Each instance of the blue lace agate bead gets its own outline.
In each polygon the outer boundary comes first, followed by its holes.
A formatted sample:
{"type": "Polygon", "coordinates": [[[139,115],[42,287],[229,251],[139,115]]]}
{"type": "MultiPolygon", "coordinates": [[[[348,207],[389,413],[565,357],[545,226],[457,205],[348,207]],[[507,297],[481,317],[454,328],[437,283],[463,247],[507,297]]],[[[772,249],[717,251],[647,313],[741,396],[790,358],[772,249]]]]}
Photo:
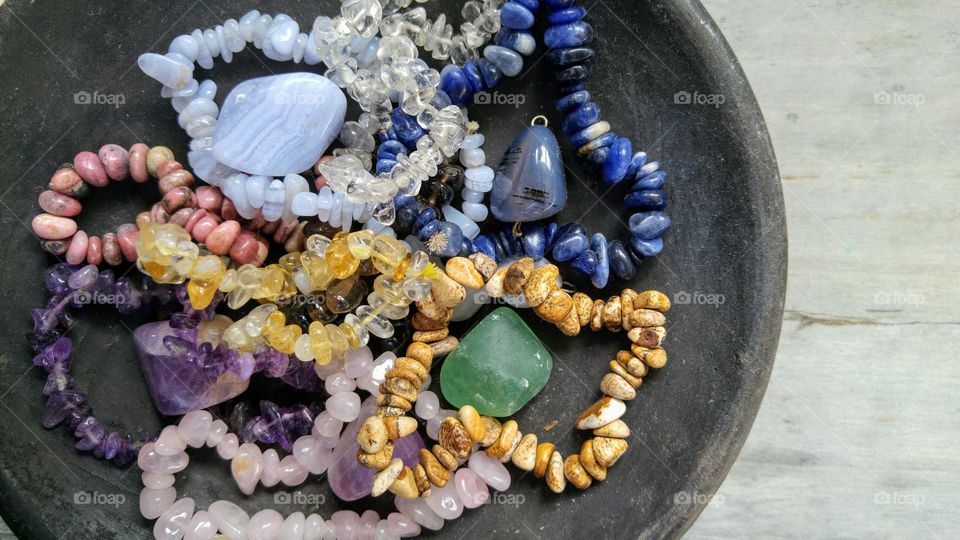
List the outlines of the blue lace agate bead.
{"type": "Polygon", "coordinates": [[[548,24],[552,25],[552,26],[575,22],[584,18],[586,14],[586,9],[581,6],[572,7],[556,11],[550,14],[547,19],[548,24]]]}
{"type": "Polygon", "coordinates": [[[503,5],[500,10],[500,20],[503,27],[516,30],[525,30],[531,28],[534,23],[534,15],[530,10],[515,1],[511,1],[503,5]]]}
{"type": "Polygon", "coordinates": [[[662,210],[666,208],[668,204],[668,197],[665,191],[657,189],[635,191],[630,193],[625,197],[624,202],[627,209],[632,210],[662,210]]]}
{"type": "Polygon", "coordinates": [[[632,215],[628,221],[628,225],[631,232],[635,237],[646,240],[650,240],[662,236],[671,227],[671,221],[669,217],[666,213],[658,211],[650,211],[648,212],[640,212],[632,215]]]}
{"type": "Polygon", "coordinates": [[[636,268],[626,248],[620,240],[614,240],[608,243],[608,256],[610,269],[618,278],[626,280],[632,278],[636,273],[636,268]]]}
{"type": "Polygon", "coordinates": [[[604,163],[602,172],[604,181],[609,184],[614,184],[619,182],[624,179],[629,168],[631,160],[632,146],[630,140],[624,137],[619,137],[610,147],[610,152],[607,159],[604,163]]]}
{"type": "Polygon", "coordinates": [[[578,47],[591,42],[593,38],[593,30],[591,26],[584,21],[580,20],[575,22],[551,27],[544,33],[544,42],[549,48],[554,49],[578,47]]]}
{"type": "Polygon", "coordinates": [[[604,235],[600,233],[595,233],[591,239],[590,248],[597,254],[597,266],[595,270],[591,275],[591,282],[596,288],[601,289],[607,285],[609,278],[609,269],[608,246],[607,241],[604,235]]]}
{"type": "Polygon", "coordinates": [[[664,245],[662,237],[655,238],[650,240],[643,239],[633,236],[631,239],[631,247],[639,256],[646,257],[650,257],[658,255],[662,250],[664,245]]]}
{"type": "Polygon", "coordinates": [[[508,48],[496,45],[489,45],[483,50],[484,57],[494,63],[504,75],[512,77],[517,75],[522,71],[523,65],[523,59],[518,53],[508,48]]]}
{"type": "Polygon", "coordinates": [[[484,83],[487,88],[494,88],[500,80],[502,76],[500,69],[492,62],[485,58],[478,60],[477,65],[484,83]]]}
{"type": "Polygon", "coordinates": [[[587,275],[591,275],[597,270],[598,261],[596,253],[592,249],[588,249],[583,252],[571,262],[571,267],[583,274],[587,275]]]}
{"type": "Polygon", "coordinates": [[[566,134],[570,135],[582,130],[599,121],[601,116],[599,105],[592,101],[586,103],[570,113],[561,125],[561,130],[566,134]]]}
{"type": "Polygon", "coordinates": [[[441,73],[440,89],[444,91],[450,98],[452,104],[462,108],[469,106],[472,96],[471,88],[466,76],[460,67],[451,64],[446,66],[441,73]]]}

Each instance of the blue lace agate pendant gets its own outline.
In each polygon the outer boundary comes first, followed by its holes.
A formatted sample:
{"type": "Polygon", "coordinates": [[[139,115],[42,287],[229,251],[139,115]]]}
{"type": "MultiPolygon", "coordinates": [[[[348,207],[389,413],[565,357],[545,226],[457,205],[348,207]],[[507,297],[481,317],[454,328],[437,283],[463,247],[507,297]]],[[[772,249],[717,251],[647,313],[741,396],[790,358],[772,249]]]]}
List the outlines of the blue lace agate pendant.
{"type": "Polygon", "coordinates": [[[546,119],[538,115],[531,125],[525,128],[517,135],[504,155],[498,168],[491,194],[491,211],[500,222],[526,222],[543,220],[558,213],[567,203],[567,191],[563,165],[558,142],[552,131],[546,127],[546,119]]]}

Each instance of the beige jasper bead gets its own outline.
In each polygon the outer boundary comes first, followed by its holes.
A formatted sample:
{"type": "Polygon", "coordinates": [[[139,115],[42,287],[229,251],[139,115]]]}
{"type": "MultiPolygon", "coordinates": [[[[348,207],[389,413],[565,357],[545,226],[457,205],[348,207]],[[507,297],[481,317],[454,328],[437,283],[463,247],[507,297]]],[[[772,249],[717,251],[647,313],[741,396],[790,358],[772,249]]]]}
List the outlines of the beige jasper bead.
{"type": "Polygon", "coordinates": [[[431,290],[433,297],[437,304],[443,307],[452,308],[463,302],[466,296],[466,289],[443,272],[437,272],[438,276],[433,281],[431,290]]]}
{"type": "Polygon", "coordinates": [[[394,445],[392,441],[388,441],[384,447],[378,452],[371,454],[358,449],[357,456],[357,461],[365,467],[379,471],[387,467],[392,459],[394,445]]]}
{"type": "Polygon", "coordinates": [[[551,443],[546,442],[538,444],[536,451],[536,459],[533,472],[534,472],[535,477],[540,478],[544,477],[551,457],[554,452],[555,446],[551,443]]]}
{"type": "Polygon", "coordinates": [[[600,428],[595,429],[592,431],[593,435],[603,437],[618,438],[625,439],[629,437],[631,432],[628,425],[623,420],[617,420],[600,428]]]}
{"type": "Polygon", "coordinates": [[[435,301],[432,291],[426,298],[416,303],[416,307],[423,316],[433,320],[442,320],[446,315],[450,308],[443,307],[435,301]]]}
{"type": "Polygon", "coordinates": [[[429,483],[438,487],[444,487],[450,479],[450,471],[442,465],[436,457],[429,451],[425,449],[419,449],[420,463],[423,467],[429,483]]]}
{"type": "Polygon", "coordinates": [[[566,480],[579,489],[583,490],[588,488],[592,482],[592,478],[581,464],[578,455],[574,454],[567,457],[564,461],[563,470],[566,480]]]}
{"type": "Polygon", "coordinates": [[[453,351],[458,346],[459,340],[455,337],[449,336],[441,340],[430,344],[432,350],[435,358],[443,357],[453,351]]]}
{"type": "Polygon", "coordinates": [[[587,295],[581,292],[578,292],[573,295],[574,307],[577,313],[578,320],[581,327],[590,324],[593,313],[594,303],[592,299],[587,295]]]}
{"type": "Polygon", "coordinates": [[[398,458],[393,458],[386,468],[375,474],[372,480],[372,489],[371,494],[376,497],[386,492],[397,479],[404,467],[403,462],[398,458]]]}
{"type": "Polygon", "coordinates": [[[415,388],[419,388],[422,384],[422,379],[417,374],[410,370],[395,367],[386,372],[385,377],[388,378],[398,377],[406,380],[412,384],[415,388]]]}
{"type": "Polygon", "coordinates": [[[504,287],[504,281],[507,271],[507,267],[497,269],[491,278],[487,282],[484,287],[484,291],[492,298],[500,298],[505,294],[504,287]]]}
{"type": "Polygon", "coordinates": [[[389,438],[388,431],[382,419],[376,416],[371,416],[364,421],[357,434],[357,442],[361,450],[369,454],[375,454],[384,448],[389,438]]]}
{"type": "Polygon", "coordinates": [[[445,269],[447,275],[456,282],[465,287],[471,289],[478,289],[482,287],[484,283],[484,279],[473,263],[469,259],[462,257],[453,257],[446,262],[445,269]]]}
{"type": "Polygon", "coordinates": [[[646,348],[654,348],[660,346],[666,335],[666,329],[661,326],[652,327],[634,328],[628,333],[628,337],[632,341],[634,345],[646,348]],[[629,334],[633,334],[632,338],[629,334]]]}
{"type": "Polygon", "coordinates": [[[385,425],[390,439],[395,439],[404,437],[416,431],[418,424],[416,419],[408,416],[398,416],[396,417],[387,417],[383,419],[385,425]]]}
{"type": "Polygon", "coordinates": [[[429,345],[421,343],[411,343],[407,348],[406,353],[406,357],[414,360],[420,363],[428,372],[432,366],[433,352],[429,345]]]}
{"type": "Polygon", "coordinates": [[[455,471],[459,464],[458,460],[454,455],[439,444],[435,444],[432,448],[432,452],[439,462],[449,471],[455,471]]]}
{"type": "Polygon", "coordinates": [[[544,302],[533,309],[535,313],[545,321],[556,324],[563,320],[573,308],[573,301],[571,296],[563,290],[555,289],[549,294],[544,302]]]}
{"type": "Polygon", "coordinates": [[[657,291],[652,290],[639,293],[634,299],[634,309],[651,309],[665,313],[670,309],[671,305],[669,298],[664,293],[657,291]]]}
{"type": "Polygon", "coordinates": [[[616,359],[630,374],[636,377],[645,377],[648,371],[647,366],[637,357],[630,351],[618,351],[616,359]]]}
{"type": "Polygon", "coordinates": [[[603,328],[603,313],[605,302],[601,300],[595,300],[593,304],[592,312],[590,320],[590,327],[592,331],[597,332],[603,328]]]}
{"type": "MultiPolygon", "coordinates": [[[[401,411],[406,412],[412,408],[412,404],[409,401],[394,394],[379,394],[376,399],[377,405],[384,407],[401,410],[401,411]]],[[[388,372],[388,376],[393,376],[389,374],[395,370],[391,370],[391,372],[388,372]]]]}
{"type": "Polygon", "coordinates": [[[593,447],[593,439],[584,442],[581,448],[579,456],[581,465],[596,481],[604,481],[607,476],[607,468],[597,462],[593,447]]]}
{"type": "Polygon", "coordinates": [[[487,416],[482,417],[486,431],[486,433],[482,440],[479,441],[480,446],[487,448],[498,441],[502,427],[500,422],[495,418],[487,416]]]}
{"type": "Polygon", "coordinates": [[[664,314],[658,311],[647,309],[634,309],[630,315],[630,324],[634,327],[663,326],[667,320],[664,314]]]}
{"type": "Polygon", "coordinates": [[[535,434],[527,433],[520,441],[513,453],[511,459],[512,463],[520,469],[528,472],[533,470],[536,463],[536,452],[538,440],[535,434]]]}
{"type": "Polygon", "coordinates": [[[473,442],[464,425],[454,417],[448,417],[443,420],[440,426],[438,434],[438,440],[441,446],[448,451],[458,459],[465,459],[469,457],[473,442]]]}
{"type": "Polygon", "coordinates": [[[522,434],[518,431],[514,436],[513,440],[509,448],[498,460],[502,463],[506,463],[510,462],[513,454],[522,439],[522,434]]]}
{"type": "Polygon", "coordinates": [[[460,421],[473,441],[478,442],[482,441],[486,436],[487,430],[482,417],[474,407],[470,405],[465,405],[459,409],[458,414],[460,421]]]}
{"type": "MultiPolygon", "coordinates": [[[[440,319],[436,320],[426,317],[423,313],[418,311],[414,315],[411,321],[412,326],[416,330],[435,330],[447,327],[449,319],[447,320],[440,319]]],[[[452,319],[452,310],[450,310],[450,315],[452,319]]]]}
{"type": "Polygon", "coordinates": [[[600,385],[600,390],[605,394],[611,397],[622,400],[632,400],[636,398],[636,390],[624,379],[619,375],[615,373],[608,373],[602,379],[600,385]]]}
{"type": "Polygon", "coordinates": [[[563,492],[566,486],[566,480],[564,474],[564,465],[562,457],[559,452],[554,451],[551,456],[546,469],[545,476],[546,484],[551,491],[558,494],[563,492]]]}
{"type": "Polygon", "coordinates": [[[594,453],[597,463],[606,467],[612,466],[626,451],[628,447],[627,443],[624,439],[604,437],[595,437],[593,440],[593,447],[594,453]]]}
{"type": "Polygon", "coordinates": [[[608,299],[602,311],[602,318],[604,325],[609,332],[619,332],[622,328],[622,320],[619,296],[613,296],[608,299]]]}
{"type": "Polygon", "coordinates": [[[624,402],[618,399],[606,396],[596,402],[579,416],[576,422],[577,429],[585,430],[598,428],[608,424],[620,418],[626,412],[626,406],[624,402]]]}
{"type": "Polygon", "coordinates": [[[483,280],[486,281],[490,279],[497,270],[497,263],[493,259],[486,255],[478,252],[469,256],[468,258],[474,265],[477,271],[483,276],[483,280]]]}
{"type": "Polygon", "coordinates": [[[629,288],[623,290],[620,295],[621,303],[622,329],[628,332],[633,326],[630,322],[631,315],[635,309],[633,305],[634,300],[637,295],[637,292],[629,288]]]}
{"type": "Polygon", "coordinates": [[[429,371],[420,362],[408,357],[401,356],[395,360],[394,365],[395,369],[405,369],[414,372],[422,381],[429,375],[429,371]]]}
{"type": "Polygon", "coordinates": [[[444,329],[429,331],[417,331],[413,333],[412,338],[413,341],[418,342],[431,343],[446,338],[449,334],[449,328],[442,328],[444,329]]]}
{"type": "Polygon", "coordinates": [[[555,326],[565,335],[571,337],[577,336],[580,332],[581,327],[575,306],[562,321],[555,326]]]}
{"type": "Polygon", "coordinates": [[[502,424],[499,436],[497,442],[486,449],[486,453],[492,457],[499,459],[505,455],[509,451],[513,448],[515,438],[518,432],[518,423],[514,420],[509,420],[502,424]]]}
{"type": "Polygon", "coordinates": [[[524,257],[513,263],[509,266],[504,279],[504,291],[511,295],[518,295],[523,292],[523,288],[533,271],[535,263],[532,258],[524,257]]]}
{"type": "Polygon", "coordinates": [[[409,467],[404,466],[395,480],[389,488],[389,491],[402,498],[406,498],[410,499],[417,498],[419,494],[413,472],[409,467]]]}
{"type": "Polygon", "coordinates": [[[620,364],[615,360],[610,360],[609,365],[612,372],[620,376],[630,384],[636,390],[642,383],[642,379],[632,375],[620,364]]]}
{"type": "Polygon", "coordinates": [[[631,350],[647,367],[654,369],[659,369],[665,366],[667,362],[667,355],[665,350],[661,348],[646,348],[635,344],[631,346],[631,350]]]}
{"type": "Polygon", "coordinates": [[[416,484],[421,496],[429,496],[431,485],[425,469],[422,464],[418,463],[413,469],[416,484]]]}
{"type": "Polygon", "coordinates": [[[544,302],[552,290],[557,288],[556,280],[559,276],[559,270],[554,264],[546,264],[534,269],[523,287],[523,293],[528,305],[535,308],[544,302]]]}
{"type": "Polygon", "coordinates": [[[417,396],[417,389],[410,381],[397,377],[386,379],[380,386],[381,393],[386,394],[395,394],[412,403],[416,402],[417,396]]]}

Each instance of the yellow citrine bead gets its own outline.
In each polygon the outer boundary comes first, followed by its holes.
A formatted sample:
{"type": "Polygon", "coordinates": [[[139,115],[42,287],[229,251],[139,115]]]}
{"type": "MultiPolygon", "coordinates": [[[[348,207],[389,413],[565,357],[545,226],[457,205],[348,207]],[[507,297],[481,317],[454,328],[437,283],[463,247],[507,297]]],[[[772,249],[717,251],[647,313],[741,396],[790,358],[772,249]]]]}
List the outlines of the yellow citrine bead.
{"type": "Polygon", "coordinates": [[[198,310],[202,310],[208,307],[212,301],[217,291],[217,287],[215,283],[192,278],[187,285],[188,297],[193,308],[198,310]]]}
{"type": "Polygon", "coordinates": [[[223,292],[228,293],[234,290],[237,286],[239,282],[238,279],[238,275],[236,270],[231,268],[227,270],[221,280],[218,288],[223,292]]]}
{"type": "Polygon", "coordinates": [[[313,361],[315,357],[312,350],[311,343],[312,337],[308,334],[302,334],[297,340],[294,346],[294,354],[300,361],[304,362],[313,361]]]}
{"type": "Polygon", "coordinates": [[[286,272],[292,274],[300,264],[301,252],[291,252],[281,257],[278,262],[279,266],[286,272]]]}
{"type": "Polygon", "coordinates": [[[309,327],[310,345],[316,365],[325,365],[330,363],[332,359],[331,346],[327,330],[321,322],[313,321],[309,327]]]}
{"type": "Polygon", "coordinates": [[[393,274],[408,252],[405,245],[401,242],[393,238],[383,235],[379,235],[373,240],[371,257],[375,268],[381,273],[389,275],[393,274]]]}
{"type": "Polygon", "coordinates": [[[338,327],[341,331],[346,339],[350,349],[356,349],[360,347],[359,339],[354,330],[351,326],[345,323],[340,323],[338,327]]]}
{"type": "Polygon", "coordinates": [[[374,239],[374,232],[368,229],[358,231],[347,234],[347,244],[351,254],[359,259],[368,259],[371,255],[371,246],[374,239]]]}
{"type": "Polygon", "coordinates": [[[325,256],[329,270],[337,279],[346,279],[355,273],[359,267],[360,261],[350,251],[347,245],[346,237],[346,233],[338,233],[334,238],[325,253],[325,256]]]}
{"type": "Polygon", "coordinates": [[[301,256],[301,261],[308,274],[310,285],[316,290],[325,290],[335,278],[329,270],[326,260],[321,256],[311,251],[306,251],[301,256]]]}
{"type": "Polygon", "coordinates": [[[332,324],[327,324],[325,327],[330,344],[332,358],[341,358],[347,350],[349,345],[346,338],[338,327],[332,324]]]}
{"type": "Polygon", "coordinates": [[[306,238],[305,245],[306,250],[318,255],[323,256],[331,242],[331,239],[323,235],[316,234],[306,238]]]}

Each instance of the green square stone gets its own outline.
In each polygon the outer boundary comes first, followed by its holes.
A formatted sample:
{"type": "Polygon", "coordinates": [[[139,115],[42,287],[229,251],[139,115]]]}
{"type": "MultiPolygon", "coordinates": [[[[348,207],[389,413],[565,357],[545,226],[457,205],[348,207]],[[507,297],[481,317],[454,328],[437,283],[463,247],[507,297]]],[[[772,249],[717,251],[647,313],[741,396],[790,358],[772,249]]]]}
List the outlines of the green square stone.
{"type": "Polygon", "coordinates": [[[441,369],[440,380],[442,393],[447,401],[458,408],[468,404],[474,406],[480,414],[501,418],[511,416],[541,391],[549,378],[553,363],[552,356],[525,322],[511,308],[501,307],[490,313],[474,327],[460,340],[459,344],[446,358],[441,369]]]}

